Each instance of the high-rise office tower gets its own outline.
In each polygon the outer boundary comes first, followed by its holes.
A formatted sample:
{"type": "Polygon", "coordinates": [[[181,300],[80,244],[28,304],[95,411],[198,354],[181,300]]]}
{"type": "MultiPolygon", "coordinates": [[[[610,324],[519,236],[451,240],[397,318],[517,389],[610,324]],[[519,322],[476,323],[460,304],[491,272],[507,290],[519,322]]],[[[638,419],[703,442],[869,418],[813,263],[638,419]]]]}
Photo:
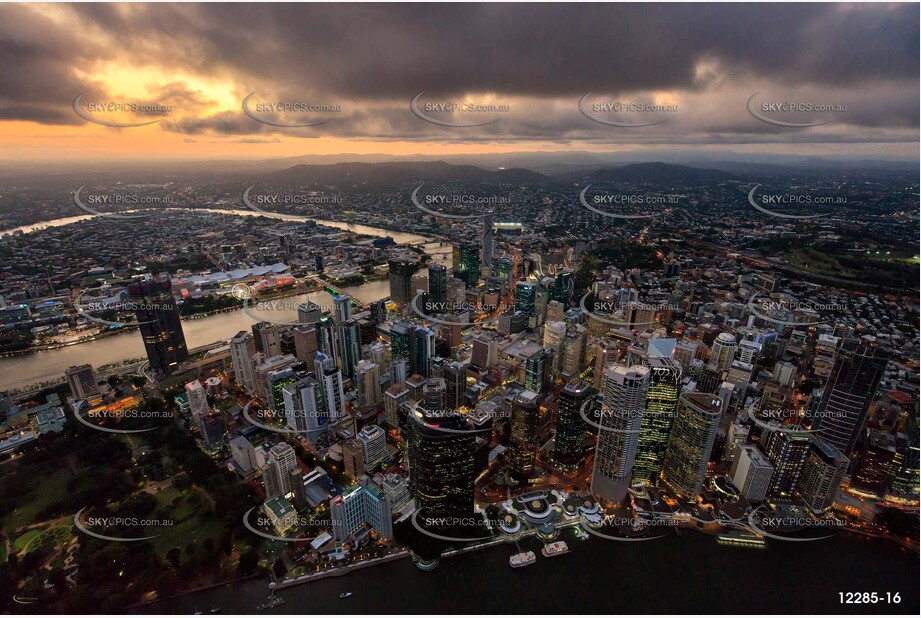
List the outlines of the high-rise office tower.
{"type": "Polygon", "coordinates": [[[78,366],[71,366],[65,372],[65,376],[74,399],[83,400],[100,395],[95,373],[91,364],[85,364],[78,366]]]}
{"type": "Polygon", "coordinates": [[[767,457],[753,444],[744,444],[737,447],[734,456],[733,464],[730,470],[730,475],[733,484],[748,501],[755,502],[763,501],[767,496],[774,469],[767,457]]]}
{"type": "Polygon", "coordinates": [[[356,377],[356,370],[358,362],[361,360],[361,336],[359,324],[356,320],[350,319],[338,326],[339,338],[339,358],[342,370],[345,375],[354,381],[356,377]]]}
{"type": "Polygon", "coordinates": [[[331,428],[331,420],[329,410],[325,400],[325,392],[322,384],[315,378],[310,375],[282,388],[287,427],[300,433],[305,437],[312,441],[331,428]]]}
{"type": "Polygon", "coordinates": [[[357,438],[362,445],[362,449],[364,458],[364,470],[371,470],[374,466],[388,458],[389,454],[386,445],[386,434],[378,425],[372,424],[364,427],[359,433],[357,438]]]}
{"type": "Polygon", "coordinates": [[[851,480],[850,490],[881,498],[887,493],[893,465],[897,455],[896,436],[889,431],[876,428],[867,428],[866,432],[859,451],[858,464],[851,480]]]}
{"type": "Polygon", "coordinates": [[[849,465],[849,460],[835,447],[818,438],[813,440],[806,457],[798,486],[799,492],[806,504],[813,512],[818,514],[826,511],[830,508],[849,465]]]}
{"type": "Polygon", "coordinates": [[[568,310],[572,305],[572,297],[575,279],[573,271],[569,269],[564,269],[557,273],[554,279],[552,287],[550,291],[550,299],[557,301],[563,304],[564,308],[568,310]]]}
{"type": "Polygon", "coordinates": [[[771,431],[767,437],[765,444],[765,451],[774,469],[774,473],[771,479],[769,495],[775,498],[787,498],[793,495],[797,487],[810,446],[811,439],[810,434],[800,431],[784,429],[771,431]]]}
{"type": "Polygon", "coordinates": [[[281,354],[281,342],[279,330],[277,325],[267,322],[262,322],[253,324],[252,329],[256,351],[264,354],[268,357],[277,356],[281,354]]]}
{"type": "Polygon", "coordinates": [[[699,495],[705,481],[707,465],[717,432],[722,401],[713,395],[701,393],[681,393],[679,401],[666,449],[661,477],[665,484],[681,498],[687,500],[693,500],[699,495]]]}
{"type": "Polygon", "coordinates": [[[896,457],[893,463],[890,481],[890,498],[901,501],[917,501],[921,492],[921,472],[918,467],[921,462],[921,448],[919,448],[919,422],[917,402],[914,411],[910,412],[902,432],[898,433],[896,437],[896,457]]]}
{"type": "Polygon", "coordinates": [[[498,351],[495,337],[488,333],[481,333],[474,337],[472,345],[472,354],[471,363],[476,366],[479,370],[483,371],[496,364],[498,351]]]}
{"type": "Polygon", "coordinates": [[[594,390],[589,383],[578,378],[574,378],[568,382],[562,391],[558,400],[558,410],[556,426],[556,435],[553,456],[554,460],[565,466],[574,466],[579,464],[583,459],[585,452],[585,445],[588,435],[587,426],[581,415],[582,406],[592,397],[594,390]]]}
{"type": "Polygon", "coordinates": [[[479,246],[475,244],[466,243],[454,247],[453,258],[453,266],[454,276],[463,280],[468,289],[475,287],[480,283],[481,264],[479,246]]]}
{"type": "Polygon", "coordinates": [[[413,326],[405,322],[399,320],[395,320],[392,325],[390,330],[391,350],[391,357],[392,361],[399,359],[405,360],[409,364],[411,357],[411,348],[412,332],[413,326]]]}
{"type": "Polygon", "coordinates": [[[658,478],[664,457],[669,435],[677,408],[681,386],[681,367],[672,357],[652,357],[644,361],[650,372],[649,385],[647,391],[644,411],[639,433],[637,454],[633,471],[633,482],[652,481],[658,478]]]}
{"type": "Polygon", "coordinates": [[[230,340],[230,346],[231,358],[234,369],[235,381],[237,385],[241,386],[251,393],[255,391],[256,384],[255,377],[255,367],[253,361],[253,357],[256,353],[254,339],[251,333],[244,331],[240,331],[230,340]]]}
{"type": "Polygon", "coordinates": [[[426,377],[430,375],[429,361],[435,356],[435,333],[431,329],[419,326],[417,326],[412,330],[411,345],[411,371],[416,374],[426,377]]]}
{"type": "Polygon", "coordinates": [[[708,365],[708,368],[717,372],[721,372],[729,369],[735,357],[738,346],[735,336],[730,333],[724,333],[719,334],[714,341],[708,365]]]}
{"type": "MultiPolygon", "coordinates": [[[[420,516],[423,522],[441,519],[446,522],[464,520],[473,516],[474,509],[475,449],[475,434],[466,432],[469,426],[462,416],[439,407],[437,396],[439,391],[443,394],[443,384],[440,389],[434,386],[422,401],[431,403],[417,405],[409,416],[410,436],[410,470],[413,493],[420,516]]],[[[446,525],[433,527],[450,527],[446,525]]]]}
{"type": "Polygon", "coordinates": [[[545,320],[547,323],[551,323],[555,322],[564,323],[565,308],[562,302],[555,300],[550,300],[546,305],[545,320]]]}
{"type": "Polygon", "coordinates": [[[362,360],[357,364],[357,379],[358,393],[360,405],[367,406],[376,406],[382,402],[381,379],[380,366],[374,363],[362,360]]]}
{"type": "Polygon", "coordinates": [[[327,411],[330,421],[334,422],[346,415],[345,395],[343,385],[342,372],[336,366],[331,358],[318,351],[315,363],[316,371],[318,378],[322,382],[327,411]]]}
{"type": "Polygon", "coordinates": [[[566,336],[566,323],[562,321],[552,321],[548,320],[544,325],[543,347],[552,351],[554,360],[551,369],[551,374],[554,378],[559,375],[560,371],[563,342],[566,336]]]}
{"type": "Polygon", "coordinates": [[[815,414],[812,429],[818,431],[817,435],[847,456],[851,454],[865,423],[869,407],[874,397],[889,357],[888,352],[874,342],[861,339],[850,338],[845,340],[838,352],[832,372],[824,388],[823,395],[815,414]]]}
{"type": "Polygon", "coordinates": [[[337,294],[333,298],[335,309],[333,317],[338,324],[343,324],[351,319],[351,297],[347,294],[337,294]]]}
{"type": "Polygon", "coordinates": [[[295,357],[306,365],[306,370],[310,372],[314,371],[314,364],[316,353],[318,350],[318,343],[317,330],[315,325],[306,325],[296,326],[292,329],[295,347],[295,357]]]}
{"type": "Polygon", "coordinates": [[[579,375],[582,368],[582,362],[585,352],[585,348],[587,333],[585,327],[579,324],[575,324],[567,329],[566,335],[562,343],[562,351],[560,365],[560,375],[563,380],[568,380],[579,375]]]}
{"type": "Polygon", "coordinates": [[[533,283],[521,281],[515,286],[515,310],[520,311],[528,317],[532,316],[535,312],[536,292],[536,287],[533,283]]]}
{"type": "Polygon", "coordinates": [[[540,349],[526,357],[524,365],[524,378],[523,383],[526,389],[540,393],[546,391],[549,387],[553,358],[553,354],[550,350],[544,349],[540,349]]]}
{"type": "Polygon", "coordinates": [[[538,427],[540,419],[540,411],[538,403],[540,395],[532,391],[524,390],[517,395],[512,405],[510,448],[509,450],[510,472],[513,477],[519,481],[525,482],[534,474],[534,463],[538,447],[537,440],[538,427]]]}
{"type": "Polygon", "coordinates": [[[389,368],[391,379],[391,384],[396,385],[401,385],[405,384],[408,376],[408,363],[406,359],[400,358],[393,358],[390,363],[389,368]]]}
{"type": "Polygon", "coordinates": [[[447,283],[448,277],[447,268],[443,265],[434,263],[429,265],[428,269],[429,289],[429,301],[440,306],[447,302],[447,283]]]}
{"type": "Polygon", "coordinates": [[[383,397],[385,418],[387,424],[394,428],[400,428],[404,426],[401,422],[400,408],[403,403],[408,401],[409,389],[403,384],[394,384],[388,388],[383,397]]]}
{"type": "Polygon", "coordinates": [[[189,355],[177,307],[171,291],[172,285],[169,277],[155,276],[149,279],[135,281],[127,286],[128,299],[136,306],[135,312],[151,370],[159,376],[166,376],[173,372],[180,364],[188,359],[189,355]]]}
{"type": "Polygon", "coordinates": [[[492,264],[495,253],[495,247],[493,235],[494,233],[494,214],[488,214],[482,218],[482,234],[481,239],[482,261],[483,265],[488,267],[492,264]]]}
{"type": "Polygon", "coordinates": [[[341,352],[340,341],[340,331],[338,326],[334,320],[327,316],[323,316],[317,324],[318,334],[318,350],[327,356],[333,359],[334,364],[339,366],[341,362],[340,356],[341,352]]]}
{"type": "Polygon", "coordinates": [[[629,366],[617,363],[606,368],[600,425],[591,486],[593,494],[614,503],[619,503],[625,496],[630,485],[633,467],[635,460],[650,373],[649,369],[640,365],[629,366]]]}
{"type": "Polygon", "coordinates": [[[466,392],[467,386],[466,375],[467,365],[459,361],[450,361],[444,365],[444,376],[446,387],[446,408],[456,410],[466,406],[466,392]]]}
{"type": "Polygon", "coordinates": [[[293,448],[285,442],[280,442],[270,449],[269,456],[263,475],[264,485],[266,493],[266,501],[288,494],[291,490],[290,477],[289,471],[297,468],[297,459],[293,448]]]}
{"type": "Polygon", "coordinates": [[[388,261],[389,269],[389,283],[391,300],[398,305],[402,307],[408,305],[415,295],[415,290],[412,289],[412,278],[419,266],[418,260],[400,259],[396,259],[388,261]]]}
{"type": "Polygon", "coordinates": [[[298,321],[305,324],[316,324],[322,316],[321,306],[309,300],[297,306],[298,321]]]}
{"type": "Polygon", "coordinates": [[[207,394],[203,386],[199,380],[187,383],[185,387],[191,415],[201,431],[202,419],[211,411],[207,399],[207,394]]]}

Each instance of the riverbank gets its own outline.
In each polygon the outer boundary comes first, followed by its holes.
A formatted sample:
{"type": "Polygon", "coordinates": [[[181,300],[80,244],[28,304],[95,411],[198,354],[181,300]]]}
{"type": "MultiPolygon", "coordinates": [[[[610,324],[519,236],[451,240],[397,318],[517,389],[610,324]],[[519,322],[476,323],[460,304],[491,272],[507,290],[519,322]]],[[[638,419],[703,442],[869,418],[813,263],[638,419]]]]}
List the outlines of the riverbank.
{"type": "Polygon", "coordinates": [[[402,550],[395,553],[365,561],[314,573],[307,574],[284,580],[277,582],[276,589],[279,590],[331,577],[339,577],[354,571],[373,566],[411,557],[411,553],[407,550],[402,550]]]}

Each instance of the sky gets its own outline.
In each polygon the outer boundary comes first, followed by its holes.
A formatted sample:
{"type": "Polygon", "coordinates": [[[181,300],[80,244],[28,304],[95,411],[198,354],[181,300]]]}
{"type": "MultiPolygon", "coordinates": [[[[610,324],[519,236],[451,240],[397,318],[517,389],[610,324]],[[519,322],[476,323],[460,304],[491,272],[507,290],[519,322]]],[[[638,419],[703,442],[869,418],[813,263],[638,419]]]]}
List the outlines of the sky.
{"type": "Polygon", "coordinates": [[[919,4],[516,4],[351,4],[347,5],[237,4],[24,4],[0,4],[0,161],[101,161],[288,157],[307,154],[456,154],[572,150],[605,152],[662,150],[669,148],[869,157],[917,157],[919,136],[919,4]],[[783,111],[771,106],[783,102],[832,106],[829,111],[783,111]],[[169,111],[109,111],[109,103],[167,106],[169,111]],[[76,108],[89,118],[110,123],[156,122],[144,126],[112,127],[78,116],[73,100],[84,92],[76,108]],[[441,104],[487,106],[483,111],[439,112],[441,104]],[[819,126],[787,127],[755,118],[746,105],[769,120],[819,126]],[[274,113],[266,104],[288,105],[292,111],[274,113]],[[249,94],[248,109],[264,123],[245,114],[241,103],[249,94]],[[438,121],[481,126],[442,126],[438,121]],[[612,126],[601,121],[647,126],[612,126]],[[645,111],[623,110],[639,104],[645,111]]]}

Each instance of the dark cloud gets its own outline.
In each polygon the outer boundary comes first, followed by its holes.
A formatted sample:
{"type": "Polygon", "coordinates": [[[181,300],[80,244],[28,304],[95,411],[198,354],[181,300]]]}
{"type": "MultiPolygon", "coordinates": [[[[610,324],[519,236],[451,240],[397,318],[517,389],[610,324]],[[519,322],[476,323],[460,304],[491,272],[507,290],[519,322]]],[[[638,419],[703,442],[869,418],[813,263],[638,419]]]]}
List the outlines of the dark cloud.
{"type": "Polygon", "coordinates": [[[613,140],[612,132],[580,116],[574,105],[588,91],[635,99],[656,91],[680,92],[699,107],[686,108],[671,121],[630,139],[750,140],[783,138],[791,133],[753,120],[744,110],[744,100],[757,89],[787,97],[796,92],[813,100],[854,100],[833,128],[797,133],[796,141],[810,134],[817,141],[905,140],[906,134],[892,135],[886,130],[899,127],[917,139],[919,48],[919,5],[781,4],[542,4],[538,5],[474,4],[427,5],[385,4],[296,5],[290,4],[68,4],[73,24],[42,17],[40,12],[15,5],[0,6],[0,117],[52,122],[74,122],[65,105],[88,86],[75,76],[98,60],[111,60],[234,81],[242,98],[251,91],[284,100],[342,104],[344,111],[319,128],[282,130],[255,122],[236,110],[208,116],[193,111],[209,104],[207,97],[178,81],[159,88],[163,98],[180,100],[179,110],[160,125],[164,130],[190,134],[332,136],[368,139],[525,140],[613,140]],[[409,98],[422,90],[434,98],[473,92],[494,92],[518,102],[516,112],[487,127],[463,133],[425,123],[409,114],[409,98]]]}

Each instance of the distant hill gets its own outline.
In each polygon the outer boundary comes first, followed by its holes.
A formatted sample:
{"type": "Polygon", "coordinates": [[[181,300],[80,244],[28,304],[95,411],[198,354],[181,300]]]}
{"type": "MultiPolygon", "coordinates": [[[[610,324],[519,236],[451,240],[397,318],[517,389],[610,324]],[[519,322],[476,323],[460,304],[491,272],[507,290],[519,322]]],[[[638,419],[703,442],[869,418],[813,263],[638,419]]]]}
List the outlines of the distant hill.
{"type": "Polygon", "coordinates": [[[591,182],[615,182],[638,183],[671,182],[698,182],[732,180],[737,179],[735,175],[716,169],[699,168],[658,162],[652,163],[639,163],[607,168],[597,169],[593,171],[584,170],[562,174],[558,176],[561,180],[591,182]]]}
{"type": "Polygon", "coordinates": [[[518,168],[499,170],[490,170],[468,165],[452,165],[442,161],[400,161],[372,163],[348,162],[325,165],[310,164],[298,165],[265,175],[265,180],[271,183],[309,185],[313,184],[336,185],[388,184],[397,185],[412,182],[449,182],[453,181],[489,184],[530,184],[547,182],[549,178],[543,174],[526,169],[518,168]]]}

